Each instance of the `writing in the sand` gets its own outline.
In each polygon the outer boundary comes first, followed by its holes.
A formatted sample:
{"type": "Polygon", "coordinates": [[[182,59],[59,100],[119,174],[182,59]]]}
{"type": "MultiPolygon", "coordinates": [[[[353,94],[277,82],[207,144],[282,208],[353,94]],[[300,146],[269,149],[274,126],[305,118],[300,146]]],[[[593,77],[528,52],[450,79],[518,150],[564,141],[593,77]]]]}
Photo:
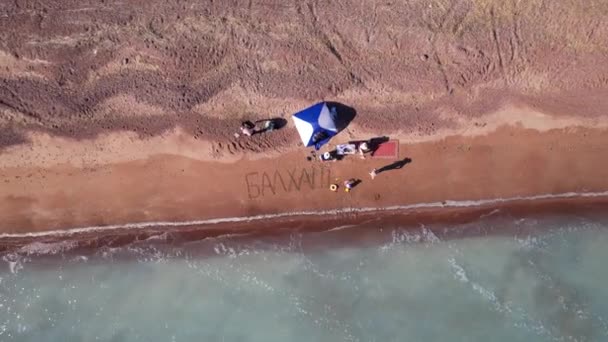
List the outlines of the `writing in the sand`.
{"type": "Polygon", "coordinates": [[[245,180],[247,187],[248,195],[251,200],[261,196],[272,195],[282,192],[288,192],[305,190],[307,189],[312,190],[320,188],[325,188],[329,187],[331,179],[331,173],[330,169],[322,167],[312,167],[308,168],[296,168],[289,170],[276,170],[268,172],[252,172],[245,175],[245,180]]]}

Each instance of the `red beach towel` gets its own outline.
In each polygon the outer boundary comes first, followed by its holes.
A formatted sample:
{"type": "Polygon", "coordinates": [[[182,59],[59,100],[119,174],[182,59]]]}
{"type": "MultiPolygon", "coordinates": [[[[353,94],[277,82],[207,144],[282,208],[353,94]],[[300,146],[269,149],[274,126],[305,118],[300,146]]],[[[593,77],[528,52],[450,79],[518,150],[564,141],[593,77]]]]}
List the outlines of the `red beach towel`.
{"type": "Polygon", "coordinates": [[[396,159],[400,158],[399,157],[399,140],[389,140],[389,141],[379,144],[376,150],[372,154],[372,158],[396,159]]]}

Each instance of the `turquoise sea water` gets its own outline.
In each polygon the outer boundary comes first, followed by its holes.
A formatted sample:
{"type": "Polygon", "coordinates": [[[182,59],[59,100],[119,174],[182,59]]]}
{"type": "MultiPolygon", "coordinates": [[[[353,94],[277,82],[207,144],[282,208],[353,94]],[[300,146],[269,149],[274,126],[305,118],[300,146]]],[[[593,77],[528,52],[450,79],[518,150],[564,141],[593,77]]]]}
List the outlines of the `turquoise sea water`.
{"type": "Polygon", "coordinates": [[[552,217],[543,219],[487,218],[467,225],[420,227],[411,230],[395,227],[345,227],[318,233],[293,233],[264,238],[229,236],[173,245],[156,239],[118,248],[103,248],[82,254],[69,250],[69,244],[32,244],[21,250],[3,255],[0,270],[0,341],[457,341],[608,341],[608,229],[605,221],[581,217],[552,217]]]}

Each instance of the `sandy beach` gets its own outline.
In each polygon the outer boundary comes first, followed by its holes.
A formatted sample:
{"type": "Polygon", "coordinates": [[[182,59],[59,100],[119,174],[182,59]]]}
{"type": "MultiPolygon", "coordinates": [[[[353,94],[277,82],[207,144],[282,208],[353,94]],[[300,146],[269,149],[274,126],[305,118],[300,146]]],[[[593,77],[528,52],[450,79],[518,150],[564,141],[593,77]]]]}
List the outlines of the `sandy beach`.
{"type": "MultiPolygon", "coordinates": [[[[356,154],[337,162],[308,161],[309,150],[296,146],[266,155],[246,154],[217,160],[195,152],[206,145],[175,132],[132,148],[128,135],[116,134],[100,141],[82,142],[46,137],[32,137],[33,142],[39,139],[41,146],[13,148],[4,153],[2,175],[4,200],[0,203],[3,233],[13,234],[153,222],[181,222],[320,211],[351,210],[356,217],[356,209],[416,206],[441,211],[437,204],[457,202],[459,206],[497,207],[493,200],[512,202],[537,197],[568,202],[587,194],[602,202],[608,190],[608,172],[597,158],[605,153],[608,140],[605,129],[578,127],[554,128],[542,131],[518,126],[501,126],[487,133],[447,136],[442,139],[401,144],[399,160],[407,158],[412,160],[401,169],[385,171],[372,180],[368,171],[395,162],[391,159],[361,158],[356,154]],[[351,193],[330,191],[328,185],[356,177],[362,181],[351,193]],[[50,165],[36,164],[46,147],[50,165]],[[83,155],[94,160],[80,160],[83,155]],[[182,150],[183,154],[167,152],[182,150]]],[[[254,141],[264,136],[239,138],[254,141]]]]}
{"type": "Polygon", "coordinates": [[[608,33],[602,11],[592,13],[577,5],[565,14],[560,4],[487,2],[463,2],[452,6],[411,4],[381,6],[363,1],[360,16],[366,25],[355,25],[333,5],[256,5],[233,7],[222,5],[172,7],[160,1],[158,13],[123,4],[57,4],[26,10],[17,4],[3,4],[1,9],[0,94],[0,236],[9,240],[25,234],[95,227],[184,222],[306,212],[338,212],[355,217],[358,210],[427,207],[439,214],[443,209],[437,203],[490,207],[523,200],[548,199],[562,203],[576,202],[577,197],[603,204],[608,186],[608,169],[604,160],[608,143],[608,73],[604,43],[608,33]],[[324,150],[338,143],[384,136],[401,141],[398,160],[350,157],[333,164],[307,160],[311,150],[303,147],[290,118],[293,113],[321,100],[334,100],[357,110],[353,121],[324,150]],[[289,124],[280,130],[247,137],[233,137],[243,119],[284,118],[289,124]],[[351,193],[329,191],[329,185],[354,177],[362,181],[351,193]],[[369,171],[406,158],[412,160],[400,169],[383,172],[372,181],[369,171]],[[373,17],[367,17],[366,6],[375,8],[373,17]]]}

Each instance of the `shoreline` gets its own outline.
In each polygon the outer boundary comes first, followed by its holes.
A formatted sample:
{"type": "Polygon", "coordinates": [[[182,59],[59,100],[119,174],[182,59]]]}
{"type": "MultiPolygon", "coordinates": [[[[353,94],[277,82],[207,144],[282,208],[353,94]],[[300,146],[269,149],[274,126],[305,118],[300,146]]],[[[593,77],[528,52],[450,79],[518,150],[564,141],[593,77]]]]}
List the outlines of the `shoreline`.
{"type": "Polygon", "coordinates": [[[10,238],[29,238],[70,236],[89,233],[99,233],[124,230],[126,231],[150,228],[154,229],[182,227],[205,226],[229,223],[252,223],[265,220],[278,220],[291,218],[300,219],[307,217],[324,217],[339,216],[345,214],[375,214],[379,213],[408,212],[417,210],[448,209],[462,208],[467,209],[498,209],[504,205],[524,203],[538,204],[546,200],[570,200],[575,201],[588,198],[597,198],[599,203],[608,203],[608,191],[602,192],[578,193],[571,192],[558,194],[544,194],[525,197],[500,198],[484,200],[447,200],[440,202],[422,203],[384,207],[342,208],[324,211],[314,211],[286,212],[274,214],[265,214],[241,217],[228,217],[186,221],[137,222],[113,225],[63,228],[58,230],[23,233],[0,233],[0,240],[10,238]]]}
{"type": "MultiPolygon", "coordinates": [[[[364,235],[373,234],[377,229],[394,228],[413,230],[423,227],[442,239],[459,238],[508,233],[483,226],[463,231],[457,226],[477,222],[483,223],[487,220],[508,218],[517,219],[548,216],[587,215],[605,215],[605,210],[608,206],[608,192],[601,193],[542,195],[526,198],[517,198],[476,201],[448,201],[444,204],[440,203],[421,204],[394,208],[374,208],[346,209],[341,211],[296,213],[237,218],[230,218],[183,222],[148,222],[106,227],[91,227],[32,233],[0,235],[0,253],[7,255],[52,255],[69,251],[93,253],[101,248],[115,248],[128,246],[134,243],[148,243],[172,246],[212,238],[236,238],[248,241],[263,238],[276,238],[286,234],[327,233],[344,229],[361,228],[360,234],[353,235],[352,240],[365,240],[364,235]],[[437,225],[449,225],[438,230],[437,225]]],[[[344,244],[348,244],[348,240],[341,240],[344,244]]]]}

